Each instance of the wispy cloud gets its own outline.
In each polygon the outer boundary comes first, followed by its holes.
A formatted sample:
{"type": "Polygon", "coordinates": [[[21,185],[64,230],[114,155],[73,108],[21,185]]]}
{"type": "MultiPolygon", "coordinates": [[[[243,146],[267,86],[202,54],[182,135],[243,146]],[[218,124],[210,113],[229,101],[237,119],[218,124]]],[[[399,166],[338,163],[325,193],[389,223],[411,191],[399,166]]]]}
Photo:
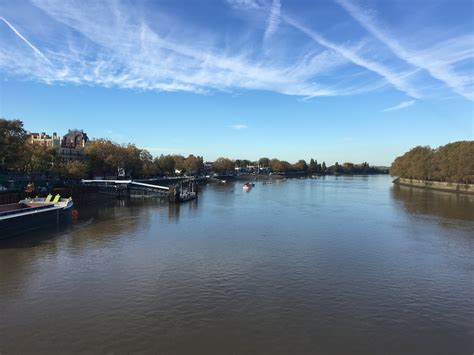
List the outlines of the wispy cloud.
{"type": "Polygon", "coordinates": [[[211,45],[216,39],[209,37],[197,42],[192,36],[184,36],[168,29],[182,27],[178,19],[171,19],[163,15],[163,22],[157,21],[161,27],[151,28],[149,23],[119,2],[95,2],[92,10],[79,2],[65,2],[56,0],[42,1],[33,0],[34,4],[50,17],[42,19],[58,27],[54,45],[46,50],[53,66],[45,67],[33,61],[11,42],[0,48],[0,66],[10,74],[15,74],[49,83],[60,82],[146,90],[183,91],[203,93],[215,90],[229,91],[243,89],[271,91],[289,95],[308,96],[330,96],[351,94],[343,82],[337,85],[321,84],[317,76],[318,68],[332,69],[345,64],[333,56],[316,56],[309,66],[304,67],[308,60],[308,51],[301,53],[296,61],[278,60],[264,57],[252,52],[236,52],[231,49],[224,51],[211,45]],[[74,35],[63,39],[62,32],[73,31],[74,35]],[[288,75],[297,71],[297,75],[288,75]]]}
{"type": "Polygon", "coordinates": [[[22,35],[11,23],[1,16],[0,19],[24,42],[40,57],[45,60],[48,64],[51,64],[47,57],[35,46],[22,35]]]}
{"type": "Polygon", "coordinates": [[[264,35],[264,40],[268,40],[273,34],[277,29],[280,20],[281,4],[280,0],[273,0],[270,10],[270,13],[267,22],[267,26],[264,35]]]}
{"type": "Polygon", "coordinates": [[[233,129],[238,130],[247,129],[248,127],[248,125],[244,124],[235,124],[228,126],[233,129]]]}
{"type": "Polygon", "coordinates": [[[241,9],[241,8],[246,9],[258,9],[261,7],[260,6],[257,1],[253,0],[227,0],[228,3],[233,7],[241,9]]]}
{"type": "Polygon", "coordinates": [[[381,111],[384,112],[394,111],[409,107],[414,105],[416,101],[414,100],[410,101],[404,101],[397,105],[383,110],[381,111]]]}
{"type": "MultiPolygon", "coordinates": [[[[222,31],[198,19],[180,18],[179,11],[167,11],[168,7],[157,3],[145,8],[141,2],[131,7],[128,1],[101,1],[31,0],[28,10],[20,15],[12,2],[1,5],[12,8],[9,12],[2,9],[1,25],[0,70],[2,74],[53,84],[64,83],[139,90],[182,91],[204,94],[220,91],[233,94],[246,90],[261,90],[309,98],[328,96],[353,95],[392,87],[415,99],[423,97],[429,85],[417,79],[426,71],[466,98],[472,98],[473,77],[466,74],[469,62],[474,56],[471,34],[439,41],[437,46],[410,52],[378,25],[372,13],[366,13],[347,0],[337,0],[354,19],[368,30],[370,37],[359,39],[331,28],[318,29],[319,23],[305,18],[306,14],[295,10],[299,6],[281,4],[281,0],[222,0],[230,6],[221,14],[232,17],[226,23],[233,24],[222,31]],[[380,54],[381,47],[385,48],[384,56],[380,54]],[[244,26],[236,25],[246,21],[244,26]]],[[[442,83],[430,79],[439,86],[446,90],[442,83]]],[[[341,8],[335,7],[339,14],[346,14],[341,8]]]]}
{"type": "Polygon", "coordinates": [[[365,9],[358,6],[350,0],[336,0],[345,10],[369,32],[375,37],[386,45],[397,57],[418,68],[426,70],[432,77],[443,82],[456,93],[469,99],[474,101],[474,91],[468,88],[473,83],[472,70],[464,75],[456,73],[452,67],[452,64],[466,59],[474,57],[474,36],[470,35],[452,39],[448,43],[438,44],[434,48],[429,48],[419,52],[408,49],[400,43],[401,42],[385,30],[386,26],[379,25],[373,10],[365,9]],[[453,45],[460,42],[464,45],[457,47],[453,45]]]}
{"type": "Polygon", "coordinates": [[[280,16],[285,22],[304,33],[309,37],[319,44],[338,53],[353,63],[377,74],[384,78],[389,83],[399,90],[414,98],[418,98],[421,96],[414,87],[406,79],[417,71],[403,72],[401,73],[393,72],[385,66],[377,62],[364,58],[354,50],[346,46],[339,45],[327,39],[323,36],[307,27],[292,17],[285,15],[280,16]]]}

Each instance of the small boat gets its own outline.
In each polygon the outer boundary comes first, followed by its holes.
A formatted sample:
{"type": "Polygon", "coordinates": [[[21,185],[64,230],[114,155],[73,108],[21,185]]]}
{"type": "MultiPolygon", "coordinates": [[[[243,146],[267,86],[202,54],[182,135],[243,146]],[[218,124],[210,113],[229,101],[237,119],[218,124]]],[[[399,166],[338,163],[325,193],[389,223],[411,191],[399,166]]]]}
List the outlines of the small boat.
{"type": "Polygon", "coordinates": [[[197,198],[197,193],[193,191],[187,191],[180,193],[180,202],[184,202],[192,200],[197,198]]]}
{"type": "Polygon", "coordinates": [[[225,184],[226,183],[228,182],[225,180],[220,180],[220,182],[225,184]]]}
{"type": "Polygon", "coordinates": [[[61,198],[58,193],[53,200],[51,194],[44,198],[29,198],[21,200],[17,203],[0,205],[0,239],[6,238],[15,234],[21,233],[41,228],[46,226],[57,225],[71,221],[71,215],[73,204],[72,198],[61,198]]]}
{"type": "Polygon", "coordinates": [[[247,182],[245,183],[244,183],[243,187],[243,191],[246,192],[250,191],[251,188],[255,186],[255,184],[247,182]]]}

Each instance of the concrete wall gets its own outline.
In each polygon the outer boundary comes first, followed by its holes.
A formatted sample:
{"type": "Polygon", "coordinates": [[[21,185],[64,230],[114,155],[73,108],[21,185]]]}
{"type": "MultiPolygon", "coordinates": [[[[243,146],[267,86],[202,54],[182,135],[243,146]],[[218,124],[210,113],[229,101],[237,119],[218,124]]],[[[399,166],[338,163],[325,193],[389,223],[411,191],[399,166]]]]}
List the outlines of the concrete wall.
{"type": "Polygon", "coordinates": [[[444,191],[469,194],[474,194],[474,184],[461,184],[444,182],[428,181],[418,180],[412,179],[398,178],[393,182],[405,186],[416,187],[444,191]]]}

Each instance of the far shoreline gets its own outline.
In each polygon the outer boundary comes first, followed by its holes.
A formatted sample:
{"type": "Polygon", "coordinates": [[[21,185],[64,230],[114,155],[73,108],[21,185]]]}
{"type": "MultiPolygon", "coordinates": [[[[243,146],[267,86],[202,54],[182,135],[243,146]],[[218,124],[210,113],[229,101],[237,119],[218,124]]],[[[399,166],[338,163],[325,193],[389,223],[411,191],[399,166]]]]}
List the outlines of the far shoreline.
{"type": "Polygon", "coordinates": [[[470,184],[454,183],[435,181],[431,181],[412,179],[401,178],[397,178],[392,182],[397,185],[416,188],[428,190],[432,190],[453,193],[470,195],[474,195],[474,184],[470,184]]]}

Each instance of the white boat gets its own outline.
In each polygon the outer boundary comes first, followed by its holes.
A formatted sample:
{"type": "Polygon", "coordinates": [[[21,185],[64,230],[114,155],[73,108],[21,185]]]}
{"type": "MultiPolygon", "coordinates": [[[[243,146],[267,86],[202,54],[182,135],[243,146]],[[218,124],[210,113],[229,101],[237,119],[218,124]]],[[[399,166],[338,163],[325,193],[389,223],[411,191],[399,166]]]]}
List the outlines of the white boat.
{"type": "Polygon", "coordinates": [[[246,192],[250,191],[251,188],[255,186],[255,184],[247,182],[243,185],[243,191],[246,192]]]}

